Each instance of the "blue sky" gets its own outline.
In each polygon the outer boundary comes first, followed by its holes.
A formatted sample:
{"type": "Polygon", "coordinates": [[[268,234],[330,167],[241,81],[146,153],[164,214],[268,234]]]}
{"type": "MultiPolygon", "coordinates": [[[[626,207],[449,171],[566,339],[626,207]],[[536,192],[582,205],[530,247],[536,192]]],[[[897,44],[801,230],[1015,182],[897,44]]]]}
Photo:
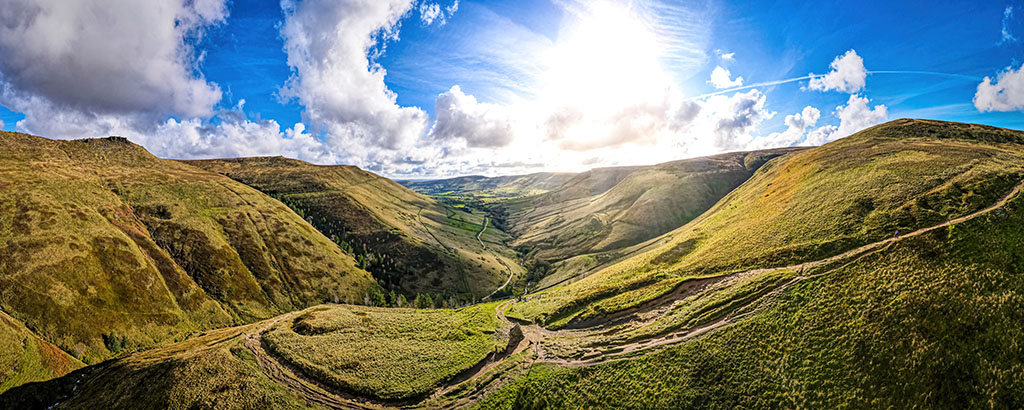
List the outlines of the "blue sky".
{"type": "Polygon", "coordinates": [[[181,158],[282,154],[321,163],[350,163],[395,177],[581,170],[595,166],[640,164],[726,151],[827,142],[880,122],[903,117],[933,118],[1024,129],[1024,1],[896,1],[822,2],[782,1],[703,2],[530,0],[518,1],[431,0],[181,1],[169,9],[148,10],[146,3],[86,1],[76,7],[103,7],[100,17],[79,23],[81,33],[53,28],[73,25],[82,14],[55,0],[16,0],[0,48],[0,118],[4,130],[29,132],[58,139],[122,134],[164,157],[181,158]],[[98,41],[117,37],[116,46],[98,45],[98,41]],[[157,50],[137,57],[127,50],[157,50]],[[813,73],[827,77],[789,81],[813,73]]]}

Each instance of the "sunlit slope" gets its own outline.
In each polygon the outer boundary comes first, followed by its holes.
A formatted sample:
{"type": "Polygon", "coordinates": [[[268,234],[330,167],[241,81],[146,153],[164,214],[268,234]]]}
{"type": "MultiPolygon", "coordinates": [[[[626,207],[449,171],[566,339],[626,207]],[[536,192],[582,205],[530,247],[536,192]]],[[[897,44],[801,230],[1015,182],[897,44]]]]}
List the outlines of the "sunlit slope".
{"type": "Polygon", "coordinates": [[[391,180],[352,166],[321,166],[282,157],[264,157],[187,162],[193,165],[223,174],[278,198],[298,211],[319,230],[356,256],[386,289],[404,293],[411,297],[418,293],[428,293],[443,297],[456,296],[464,302],[487,295],[508,278],[510,268],[519,273],[522,269],[516,262],[514,253],[503,244],[507,236],[490,224],[478,241],[476,236],[484,227],[484,217],[448,208],[391,180]]]}
{"type": "Polygon", "coordinates": [[[228,178],[174,161],[157,159],[143,149],[121,138],[57,141],[22,134],[1,133],[0,152],[0,306],[42,338],[90,364],[118,353],[181,339],[194,331],[264,318],[339,297],[358,301],[374,283],[369,274],[355,267],[355,261],[280,202],[228,178]]]}
{"type": "MultiPolygon", "coordinates": [[[[508,223],[515,238],[513,244],[529,251],[534,258],[551,263],[582,255],[603,253],[618,250],[647,240],[681,226],[702,213],[747,179],[766,161],[796,149],[780,149],[744,153],[733,153],[671,162],[650,166],[595,169],[578,175],[558,189],[539,196],[527,198],[509,203],[508,223]]],[[[599,256],[589,256],[595,263],[599,256]]]]}
{"type": "Polygon", "coordinates": [[[43,381],[62,376],[73,370],[83,366],[83,364],[55,346],[41,339],[19,322],[5,313],[0,312],[0,370],[0,393],[19,385],[29,382],[43,381]]]}
{"type": "MultiPolygon", "coordinates": [[[[685,343],[638,358],[580,368],[537,365],[528,375],[482,402],[480,408],[637,408],[660,409],[705,408],[927,408],[931,409],[1014,408],[1024,407],[1024,326],[1024,198],[1020,193],[1005,206],[974,219],[901,240],[868,255],[835,265],[834,269],[806,273],[818,274],[775,295],[768,295],[753,313],[685,343]]],[[[702,303],[702,299],[685,302],[680,310],[702,303]]]]}
{"type": "Polygon", "coordinates": [[[493,177],[475,176],[467,176],[435,180],[414,180],[398,181],[403,185],[415,191],[431,195],[470,195],[481,198],[510,198],[540,194],[559,188],[576,175],[569,173],[553,173],[543,172],[531,174],[493,177]]]}
{"type": "Polygon", "coordinates": [[[829,144],[770,161],[749,180],[695,220],[651,242],[635,255],[567,286],[552,291],[517,306],[518,314],[550,324],[563,324],[575,317],[592,317],[639,303],[671,289],[683,278],[714,275],[747,269],[779,266],[831,256],[863,244],[920,227],[933,225],[987,206],[1012,188],[1024,173],[1024,147],[1021,132],[973,125],[900,119],[829,144]]]}
{"type": "Polygon", "coordinates": [[[354,401],[373,408],[400,406],[408,401],[431,400],[428,394],[507,349],[513,334],[511,326],[497,319],[494,304],[483,304],[456,310],[419,310],[338,305],[318,306],[249,325],[214,330],[186,341],[135,354],[79,371],[60,379],[19,387],[0,397],[1,408],[46,408],[60,402],[63,409],[169,409],[212,408],[226,409],[354,407],[350,402],[338,402],[336,397],[360,397],[354,401]]]}

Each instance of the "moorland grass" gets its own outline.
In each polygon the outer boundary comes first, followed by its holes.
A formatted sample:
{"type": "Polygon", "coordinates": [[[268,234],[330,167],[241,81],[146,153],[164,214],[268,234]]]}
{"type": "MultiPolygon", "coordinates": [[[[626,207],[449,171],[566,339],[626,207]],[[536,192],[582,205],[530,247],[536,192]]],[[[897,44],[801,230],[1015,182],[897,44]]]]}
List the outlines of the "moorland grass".
{"type": "MultiPolygon", "coordinates": [[[[930,135],[931,123],[896,122],[874,128],[830,144],[768,162],[749,180],[695,220],[653,242],[658,244],[571,284],[552,290],[515,307],[523,316],[547,324],[562,324],[572,317],[595,317],[608,312],[604,299],[661,282],[660,276],[699,277],[759,268],[781,266],[828,257],[860,245],[964,215],[991,205],[1024,177],[1024,145],[1008,142],[992,142],[985,129],[962,134],[957,138],[917,137],[918,132],[930,135]],[[888,127],[899,127],[898,133],[888,127]]],[[[613,303],[615,308],[626,308],[629,304],[613,303]]]]}
{"type": "Polygon", "coordinates": [[[1024,348],[1019,342],[1024,336],[1024,275],[1024,199],[1020,195],[1004,209],[951,227],[899,242],[828,274],[796,285],[781,293],[773,304],[748,319],[697,340],[639,358],[582,368],[535,367],[528,375],[482,402],[480,408],[712,408],[838,408],[851,406],[869,408],[1018,408],[1024,405],[1024,348]]]}
{"type": "Polygon", "coordinates": [[[400,400],[423,396],[445,381],[485,359],[489,354],[504,349],[508,342],[506,325],[497,319],[494,303],[453,310],[386,309],[339,305],[310,310],[292,322],[282,323],[266,333],[264,339],[270,351],[317,379],[361,395],[389,400],[400,400]]]}

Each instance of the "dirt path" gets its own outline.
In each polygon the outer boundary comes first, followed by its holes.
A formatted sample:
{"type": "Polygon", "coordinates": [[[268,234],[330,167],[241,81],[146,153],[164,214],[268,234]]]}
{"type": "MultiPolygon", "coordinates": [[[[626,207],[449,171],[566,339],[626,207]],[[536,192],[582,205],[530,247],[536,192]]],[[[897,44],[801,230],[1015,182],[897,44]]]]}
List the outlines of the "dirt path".
{"type": "Polygon", "coordinates": [[[281,321],[294,319],[300,312],[294,312],[277,317],[245,333],[242,344],[252,352],[264,374],[274,382],[284,387],[310,402],[317,403],[332,409],[378,409],[383,407],[367,403],[361,403],[359,399],[353,396],[345,396],[331,391],[331,389],[319,382],[306,377],[293,370],[290,366],[283,363],[263,347],[262,334],[272,328],[281,321]]]}
{"type": "Polygon", "coordinates": [[[487,249],[486,245],[482,242],[481,236],[486,230],[488,226],[489,220],[489,218],[485,216],[483,226],[481,230],[477,233],[476,237],[478,240],[480,244],[483,249],[487,249]]]}

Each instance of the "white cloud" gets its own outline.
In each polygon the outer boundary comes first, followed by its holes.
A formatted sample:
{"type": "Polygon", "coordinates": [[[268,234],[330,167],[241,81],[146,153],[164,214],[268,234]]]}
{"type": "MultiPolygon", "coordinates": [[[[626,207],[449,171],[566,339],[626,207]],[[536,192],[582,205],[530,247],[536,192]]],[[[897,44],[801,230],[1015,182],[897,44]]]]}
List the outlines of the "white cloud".
{"type": "Polygon", "coordinates": [[[990,77],[985,77],[978,86],[973,101],[976,108],[981,112],[994,111],[1011,111],[1024,110],[1024,65],[1016,70],[1009,66],[1004,72],[1000,73],[994,82],[990,77]]]}
{"type": "Polygon", "coordinates": [[[435,111],[437,118],[430,132],[430,138],[439,141],[449,141],[458,139],[464,141],[467,146],[473,148],[492,148],[506,146],[512,141],[514,134],[512,123],[503,107],[497,105],[478,102],[475,97],[463,93],[460,87],[456,85],[446,92],[441,94],[437,97],[435,111]]]}
{"type": "Polygon", "coordinates": [[[768,148],[793,146],[803,140],[807,130],[814,126],[820,118],[820,112],[817,108],[810,106],[806,106],[801,112],[786,116],[784,122],[787,126],[786,131],[779,133],[773,133],[761,138],[756,138],[749,147],[752,148],[768,148]]]}
{"type": "Polygon", "coordinates": [[[62,130],[108,128],[115,122],[154,122],[171,115],[209,117],[222,97],[218,86],[195,74],[197,59],[187,40],[201,36],[204,28],[223,22],[228,13],[223,0],[141,2],[132,0],[86,0],[70,2],[58,0],[8,0],[0,14],[0,104],[26,115],[20,126],[34,132],[56,137],[73,136],[56,131],[62,130]]]}
{"type": "Polygon", "coordinates": [[[1010,42],[1012,43],[1017,42],[1017,38],[1012,34],[1009,28],[1009,25],[1012,20],[1013,14],[1013,9],[1012,5],[1008,5],[1004,10],[1002,21],[1001,32],[1001,39],[999,44],[1002,44],[1010,42]]]}
{"type": "Polygon", "coordinates": [[[816,75],[811,73],[809,88],[815,90],[824,91],[835,90],[852,94],[861,91],[865,86],[865,81],[867,73],[863,63],[863,59],[853,50],[849,50],[844,55],[837,57],[830,65],[831,71],[824,75],[816,75]]]}
{"type": "Polygon", "coordinates": [[[722,61],[730,62],[734,61],[735,53],[736,52],[732,52],[728,53],[721,53],[719,56],[722,61]]]}
{"type": "Polygon", "coordinates": [[[397,38],[400,19],[412,8],[409,0],[372,1],[368,0],[311,0],[300,2],[285,0],[281,3],[286,18],[281,28],[288,64],[293,68],[293,75],[281,92],[282,96],[297,99],[305,108],[302,118],[316,131],[325,131],[333,149],[348,154],[350,160],[358,165],[370,166],[375,162],[374,157],[392,156],[396,153],[380,153],[379,150],[397,151],[410,148],[426,129],[427,115],[417,107],[402,107],[396,104],[396,95],[384,85],[386,70],[372,59],[374,46],[383,47],[387,41],[397,38]]]}
{"type": "Polygon", "coordinates": [[[137,138],[137,141],[158,156],[172,158],[217,158],[274,155],[282,155],[318,163],[334,163],[338,158],[326,149],[322,143],[306,132],[304,124],[298,123],[292,128],[282,131],[278,123],[274,120],[255,122],[244,120],[226,122],[213,126],[196,119],[178,121],[172,118],[159,126],[153,133],[137,138]]]}
{"type": "Polygon", "coordinates": [[[744,93],[737,93],[727,97],[720,95],[711,97],[702,103],[701,114],[695,119],[696,123],[692,132],[699,139],[693,143],[698,147],[697,153],[706,154],[744,149],[752,142],[754,138],[751,133],[764,121],[773,118],[776,113],[765,110],[766,96],[757,89],[753,89],[744,93]],[[706,136],[712,136],[709,141],[706,136]]]}
{"type": "Polygon", "coordinates": [[[0,129],[2,129],[5,125],[5,124],[1,119],[0,121],[0,129]]]}
{"type": "Polygon", "coordinates": [[[803,145],[819,145],[848,136],[867,128],[888,121],[888,113],[886,105],[875,105],[872,109],[869,105],[870,99],[855,94],[850,96],[847,104],[836,107],[836,115],[840,120],[840,125],[836,127],[830,125],[819,128],[809,133],[803,145]]]}
{"type": "Polygon", "coordinates": [[[743,84],[743,78],[738,76],[733,80],[731,77],[731,73],[728,69],[718,66],[712,71],[710,78],[710,83],[716,88],[720,89],[738,87],[743,84]]]}

